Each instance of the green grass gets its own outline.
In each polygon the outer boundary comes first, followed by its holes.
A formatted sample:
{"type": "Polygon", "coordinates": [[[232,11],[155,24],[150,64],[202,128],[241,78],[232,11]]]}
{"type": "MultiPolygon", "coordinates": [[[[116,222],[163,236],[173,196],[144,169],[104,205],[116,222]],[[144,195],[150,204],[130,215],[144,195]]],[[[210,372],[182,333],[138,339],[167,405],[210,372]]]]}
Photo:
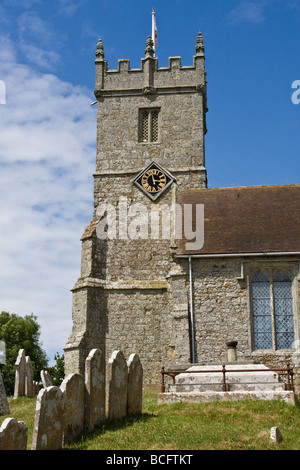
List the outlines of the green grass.
{"type": "MultiPolygon", "coordinates": [[[[300,405],[294,406],[277,401],[262,401],[220,402],[196,404],[184,404],[184,403],[157,405],[157,392],[145,392],[143,399],[143,411],[142,415],[111,422],[106,422],[92,432],[64,447],[73,450],[220,450],[300,450],[300,405]],[[284,440],[280,443],[276,444],[270,441],[270,431],[273,426],[278,426],[284,440]]],[[[31,447],[35,408],[35,399],[25,397],[10,401],[11,416],[25,422],[29,428],[28,437],[28,448],[31,447]]],[[[8,416],[0,416],[0,424],[8,416]]]]}

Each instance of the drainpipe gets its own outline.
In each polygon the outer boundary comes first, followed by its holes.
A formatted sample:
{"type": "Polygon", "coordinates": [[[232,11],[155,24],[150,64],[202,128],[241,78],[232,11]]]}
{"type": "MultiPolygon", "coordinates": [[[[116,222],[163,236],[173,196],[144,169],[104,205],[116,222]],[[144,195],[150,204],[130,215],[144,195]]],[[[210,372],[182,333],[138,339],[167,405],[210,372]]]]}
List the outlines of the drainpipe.
{"type": "Polygon", "coordinates": [[[192,259],[190,255],[189,257],[189,283],[190,303],[190,315],[191,335],[191,356],[192,354],[191,361],[193,363],[195,363],[195,351],[194,330],[194,318],[193,297],[193,289],[192,268],[192,259]]]}

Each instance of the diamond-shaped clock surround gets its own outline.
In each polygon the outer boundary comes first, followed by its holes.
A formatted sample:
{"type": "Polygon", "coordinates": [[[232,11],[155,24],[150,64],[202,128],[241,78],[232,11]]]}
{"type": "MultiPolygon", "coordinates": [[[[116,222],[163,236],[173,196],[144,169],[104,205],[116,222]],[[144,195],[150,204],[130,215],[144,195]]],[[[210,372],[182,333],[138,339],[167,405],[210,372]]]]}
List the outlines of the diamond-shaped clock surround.
{"type": "Polygon", "coordinates": [[[145,168],[133,179],[133,183],[145,194],[153,201],[159,198],[166,190],[175,180],[175,177],[168,171],[154,161],[145,168]],[[165,177],[164,181],[166,181],[164,185],[160,190],[156,190],[155,192],[151,192],[145,189],[142,182],[143,180],[143,176],[150,170],[156,170],[162,173],[165,177]]]}

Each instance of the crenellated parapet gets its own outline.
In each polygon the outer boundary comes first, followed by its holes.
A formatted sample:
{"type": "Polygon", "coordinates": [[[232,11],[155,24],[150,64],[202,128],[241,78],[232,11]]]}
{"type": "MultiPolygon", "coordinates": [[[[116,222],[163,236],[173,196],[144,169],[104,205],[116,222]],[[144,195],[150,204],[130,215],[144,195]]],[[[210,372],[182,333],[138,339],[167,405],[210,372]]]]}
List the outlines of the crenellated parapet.
{"type": "Polygon", "coordinates": [[[95,96],[98,98],[102,97],[131,95],[156,95],[174,93],[202,93],[206,98],[206,78],[204,62],[205,61],[203,39],[200,32],[197,37],[196,54],[193,58],[193,65],[189,66],[181,66],[181,57],[170,57],[168,67],[158,67],[158,59],[154,56],[153,39],[149,36],[146,43],[145,56],[141,61],[141,68],[130,69],[130,61],[127,59],[118,60],[118,68],[115,70],[109,70],[108,63],[104,58],[104,50],[101,38],[97,45],[96,58],[95,62],[96,66],[96,83],[95,96]]]}

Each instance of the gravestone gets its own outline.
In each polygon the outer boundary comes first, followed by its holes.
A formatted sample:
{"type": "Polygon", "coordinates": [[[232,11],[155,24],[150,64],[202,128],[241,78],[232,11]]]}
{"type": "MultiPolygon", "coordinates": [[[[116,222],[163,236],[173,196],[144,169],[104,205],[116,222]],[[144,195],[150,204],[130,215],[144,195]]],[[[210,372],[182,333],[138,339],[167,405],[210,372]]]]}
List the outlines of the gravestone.
{"type": "Polygon", "coordinates": [[[5,389],[1,372],[0,370],[0,416],[2,415],[9,414],[10,412],[9,404],[7,398],[5,389]]]}
{"type": "Polygon", "coordinates": [[[63,442],[64,424],[65,400],[65,395],[59,387],[52,386],[50,387],[41,389],[37,397],[34,427],[32,445],[32,450],[58,450],[62,448],[63,442]]]}
{"type": "Polygon", "coordinates": [[[106,370],[105,359],[104,355],[100,349],[94,349],[90,351],[85,363],[85,388],[86,392],[85,395],[86,399],[85,418],[85,429],[91,430],[105,420],[105,390],[106,376],[105,378],[106,370]]]}
{"type": "Polygon", "coordinates": [[[143,369],[141,364],[140,359],[138,354],[131,354],[129,358],[127,363],[128,369],[128,380],[127,403],[127,414],[130,415],[138,414],[142,413],[142,398],[143,376],[143,369]]]}
{"type": "Polygon", "coordinates": [[[5,342],[1,340],[0,343],[0,365],[6,363],[6,351],[5,342]]]}
{"type": "Polygon", "coordinates": [[[18,353],[17,359],[15,363],[15,383],[14,394],[14,398],[16,398],[25,394],[25,372],[26,362],[25,351],[24,349],[20,349],[18,353]]]}
{"type": "Polygon", "coordinates": [[[48,371],[42,370],[40,373],[41,378],[42,382],[44,388],[46,388],[53,385],[51,377],[48,371]]]}
{"type": "Polygon", "coordinates": [[[0,450],[26,450],[27,444],[27,440],[28,430],[26,424],[21,421],[17,421],[14,417],[5,419],[0,428],[0,450]]]}
{"type": "Polygon", "coordinates": [[[66,402],[65,400],[64,419],[64,443],[71,442],[75,438],[83,433],[84,429],[85,396],[85,388],[83,376],[75,372],[75,374],[70,374],[65,378],[60,387],[61,391],[65,394],[66,402]]]}
{"type": "Polygon", "coordinates": [[[273,427],[271,428],[270,437],[271,441],[275,443],[278,443],[282,441],[282,437],[280,431],[278,427],[273,427]]]}
{"type": "Polygon", "coordinates": [[[28,396],[34,396],[35,394],[34,375],[34,373],[30,358],[31,357],[27,356],[25,358],[25,395],[28,396]]]}
{"type": "Polygon", "coordinates": [[[33,389],[35,397],[39,392],[40,388],[40,387],[39,383],[35,381],[33,383],[33,389]]]}
{"type": "Polygon", "coordinates": [[[119,419],[125,417],[127,413],[127,394],[128,372],[127,364],[122,351],[114,351],[107,364],[107,374],[106,397],[106,414],[108,419],[119,419]]]}

